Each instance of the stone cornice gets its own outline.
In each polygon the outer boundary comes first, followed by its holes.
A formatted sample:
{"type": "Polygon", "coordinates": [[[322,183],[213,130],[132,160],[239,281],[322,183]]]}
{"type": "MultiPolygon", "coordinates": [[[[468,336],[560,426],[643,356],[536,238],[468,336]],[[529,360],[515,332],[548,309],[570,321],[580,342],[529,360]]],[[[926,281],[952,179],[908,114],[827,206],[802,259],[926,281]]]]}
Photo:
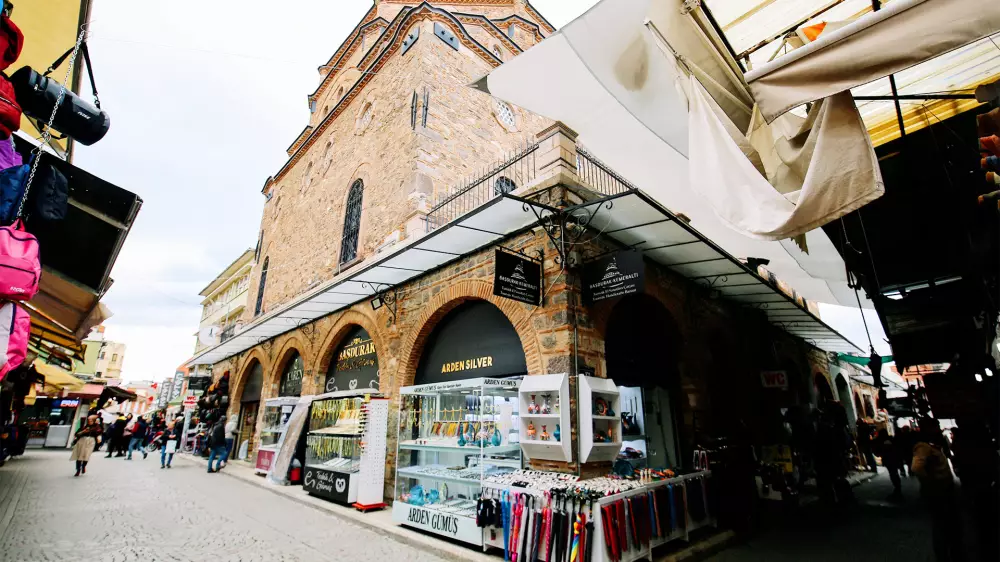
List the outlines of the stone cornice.
{"type": "Polygon", "coordinates": [[[337,73],[342,67],[343,63],[350,58],[360,45],[361,34],[373,27],[386,27],[390,23],[382,17],[375,17],[375,12],[374,6],[326,63],[319,68],[329,69],[313,93],[308,96],[310,102],[315,101],[325,90],[330,84],[337,73]]]}
{"type": "Polygon", "coordinates": [[[451,28],[463,45],[479,55],[482,59],[495,68],[502,63],[487,47],[481,44],[472,37],[456,16],[447,11],[423,2],[419,6],[402,9],[383,34],[384,38],[376,43],[378,54],[365,66],[370,54],[376,50],[375,46],[358,67],[362,69],[361,77],[348,90],[335,106],[317,125],[286,163],[274,176],[274,181],[280,181],[336,118],[340,116],[399,48],[406,35],[405,31],[409,29],[409,24],[421,18],[441,23],[451,28]]]}
{"type": "Polygon", "coordinates": [[[485,29],[490,32],[513,52],[523,52],[523,49],[518,45],[490,20],[484,16],[476,14],[454,13],[453,15],[457,17],[460,22],[464,24],[479,24],[484,25],[485,29]]]}
{"type": "Polygon", "coordinates": [[[518,15],[516,14],[503,18],[491,20],[496,25],[512,23],[524,30],[534,35],[537,41],[544,40],[545,36],[542,32],[541,27],[536,23],[526,19],[518,15]]]}
{"type": "Polygon", "coordinates": [[[313,128],[311,125],[306,125],[300,134],[296,139],[286,150],[289,156],[304,142],[313,128]]]}
{"type": "Polygon", "coordinates": [[[540,23],[543,28],[545,28],[548,33],[554,33],[556,30],[548,20],[542,16],[540,12],[531,5],[531,3],[525,0],[526,10],[536,18],[540,23]]]}

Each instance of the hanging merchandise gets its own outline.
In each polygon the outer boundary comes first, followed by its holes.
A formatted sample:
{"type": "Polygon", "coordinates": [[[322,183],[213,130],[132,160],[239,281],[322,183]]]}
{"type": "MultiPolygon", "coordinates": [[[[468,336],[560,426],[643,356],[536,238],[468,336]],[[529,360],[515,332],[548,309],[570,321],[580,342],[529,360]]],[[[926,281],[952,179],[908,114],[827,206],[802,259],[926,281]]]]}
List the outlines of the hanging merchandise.
{"type": "Polygon", "coordinates": [[[23,159],[21,155],[16,149],[14,143],[14,137],[12,136],[5,141],[0,140],[0,170],[5,170],[12,167],[23,165],[23,159]]]}
{"type": "Polygon", "coordinates": [[[0,299],[25,301],[29,300],[37,293],[41,270],[39,258],[39,247],[37,239],[32,235],[24,230],[23,221],[17,220],[13,225],[0,227],[0,299]]]}
{"type": "Polygon", "coordinates": [[[49,127],[82,144],[89,146],[101,140],[110,129],[110,117],[101,107],[86,42],[82,40],[84,32],[80,33],[81,40],[75,46],[60,57],[42,75],[27,65],[22,67],[11,76],[10,82],[22,109],[28,117],[40,120],[49,118],[49,127]],[[69,56],[71,69],[79,51],[83,54],[92,88],[94,104],[87,102],[66,87],[64,83],[58,82],[47,76],[69,56]]]}
{"type": "Polygon", "coordinates": [[[22,164],[0,170],[0,225],[9,225],[14,222],[21,201],[24,196],[24,192],[30,172],[31,164],[22,164]]]}
{"type": "Polygon", "coordinates": [[[18,103],[14,87],[10,80],[5,76],[0,73],[0,135],[4,138],[10,137],[13,132],[19,130],[22,112],[22,108],[18,103]]]}
{"type": "Polygon", "coordinates": [[[0,381],[10,371],[17,368],[24,362],[27,350],[27,345],[30,333],[30,317],[24,309],[14,302],[5,302],[0,308],[0,362],[0,381]]]}

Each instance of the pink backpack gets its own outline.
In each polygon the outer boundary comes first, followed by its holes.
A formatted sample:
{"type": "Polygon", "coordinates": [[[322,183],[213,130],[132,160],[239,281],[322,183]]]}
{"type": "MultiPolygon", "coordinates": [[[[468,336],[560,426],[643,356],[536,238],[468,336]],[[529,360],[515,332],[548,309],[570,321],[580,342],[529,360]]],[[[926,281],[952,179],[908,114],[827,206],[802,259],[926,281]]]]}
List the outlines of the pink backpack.
{"type": "Polygon", "coordinates": [[[0,381],[10,371],[20,366],[25,360],[30,332],[30,317],[27,312],[16,303],[7,301],[0,306],[0,381]]]}
{"type": "Polygon", "coordinates": [[[39,245],[35,236],[25,231],[22,220],[18,219],[10,226],[0,227],[0,299],[29,301],[38,291],[41,272],[39,253],[39,245]]]}

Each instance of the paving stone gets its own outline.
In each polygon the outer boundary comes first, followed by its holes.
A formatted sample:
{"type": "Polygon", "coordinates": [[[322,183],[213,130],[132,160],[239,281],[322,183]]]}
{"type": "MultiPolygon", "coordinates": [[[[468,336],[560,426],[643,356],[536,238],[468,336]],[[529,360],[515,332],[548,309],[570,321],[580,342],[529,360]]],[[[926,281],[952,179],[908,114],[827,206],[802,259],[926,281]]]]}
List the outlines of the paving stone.
{"type": "Polygon", "coordinates": [[[129,461],[93,455],[87,474],[75,479],[69,451],[30,450],[22,457],[10,460],[0,471],[0,560],[7,562],[39,562],[80,560],[107,562],[158,561],[293,562],[356,557],[367,560],[431,562],[441,559],[363,527],[348,523],[232,478],[206,473],[202,466],[177,462],[172,469],[160,469],[157,456],[129,461]]]}

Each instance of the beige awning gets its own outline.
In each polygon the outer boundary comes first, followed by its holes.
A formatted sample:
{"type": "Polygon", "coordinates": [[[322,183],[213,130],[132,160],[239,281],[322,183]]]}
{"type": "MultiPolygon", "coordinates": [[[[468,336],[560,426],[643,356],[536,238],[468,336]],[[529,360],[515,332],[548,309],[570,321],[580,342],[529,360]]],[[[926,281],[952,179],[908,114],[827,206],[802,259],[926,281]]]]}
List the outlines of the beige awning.
{"type": "MultiPolygon", "coordinates": [[[[33,328],[36,324],[50,332],[60,332],[62,339],[73,338],[77,343],[87,336],[92,328],[111,316],[110,309],[100,302],[100,297],[92,290],[67,278],[48,268],[43,268],[38,294],[25,306],[32,318],[33,328]]],[[[49,340],[56,344],[67,346],[59,341],[49,340]]]]}
{"type": "Polygon", "coordinates": [[[86,383],[82,380],[75,377],[71,374],[63,369],[56,366],[47,364],[40,360],[35,360],[32,366],[38,374],[42,375],[45,379],[44,385],[47,393],[56,393],[63,390],[74,391],[78,391],[84,388],[86,383]]]}
{"type": "Polygon", "coordinates": [[[1000,1],[964,0],[896,0],[878,12],[869,13],[843,27],[822,35],[816,40],[745,74],[750,89],[764,116],[769,122],[792,108],[842,92],[904,70],[1000,31],[1000,1]]]}

